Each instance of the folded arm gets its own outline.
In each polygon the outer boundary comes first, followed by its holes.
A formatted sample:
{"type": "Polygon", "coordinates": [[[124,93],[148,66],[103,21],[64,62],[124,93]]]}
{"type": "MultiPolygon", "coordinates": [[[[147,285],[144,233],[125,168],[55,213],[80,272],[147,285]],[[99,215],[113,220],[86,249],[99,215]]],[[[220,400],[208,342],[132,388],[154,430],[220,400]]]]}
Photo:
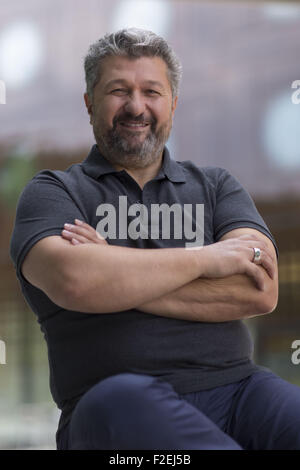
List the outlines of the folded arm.
{"type": "MultiPolygon", "coordinates": [[[[272,255],[264,240],[260,240],[252,234],[226,240],[195,250],[187,250],[183,248],[169,248],[159,250],[126,248],[108,245],[105,240],[99,239],[95,230],[86,223],[62,232],[62,237],[56,236],[47,237],[36,243],[26,256],[22,266],[22,273],[27,280],[45,292],[51,300],[64,308],[89,313],[107,313],[136,308],[150,313],[190,320],[203,320],[199,310],[196,317],[191,304],[195,305],[195,296],[190,294],[197,291],[195,282],[198,278],[223,280],[231,275],[241,275],[252,282],[258,292],[263,291],[266,281],[262,268],[252,263],[253,247],[257,246],[264,250],[262,262],[270,277],[276,276],[272,255]],[[184,310],[177,310],[180,303],[186,306],[184,310]]],[[[218,304],[224,301],[217,299],[218,304]]]]}
{"type": "Polygon", "coordinates": [[[219,279],[199,278],[154,301],[144,304],[138,307],[141,311],[157,315],[188,320],[208,322],[218,322],[249,318],[263,314],[271,313],[276,307],[278,299],[278,272],[275,249],[270,239],[259,231],[249,228],[241,228],[230,231],[220,239],[225,240],[247,234],[253,234],[259,239],[263,240],[272,254],[274,269],[274,276],[273,280],[263,266],[258,266],[262,273],[264,281],[264,289],[260,291],[249,276],[238,274],[219,279]]]}
{"type": "Polygon", "coordinates": [[[59,236],[50,236],[42,239],[34,245],[24,259],[22,266],[22,273],[26,280],[41,290],[56,304],[66,309],[89,313],[108,313],[130,309],[165,295],[201,275],[201,267],[198,257],[184,249],[166,249],[162,250],[140,249],[98,244],[81,244],[74,246],[59,236]]]}

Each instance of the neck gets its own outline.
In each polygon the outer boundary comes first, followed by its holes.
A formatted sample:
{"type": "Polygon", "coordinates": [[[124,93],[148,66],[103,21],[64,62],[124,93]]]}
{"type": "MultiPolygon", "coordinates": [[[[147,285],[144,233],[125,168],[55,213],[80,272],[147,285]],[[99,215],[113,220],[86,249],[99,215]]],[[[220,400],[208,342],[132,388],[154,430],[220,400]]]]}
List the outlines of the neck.
{"type": "Polygon", "coordinates": [[[142,190],[147,182],[155,178],[159,172],[162,165],[163,153],[157,159],[148,166],[144,168],[133,168],[129,166],[125,166],[114,164],[113,165],[118,171],[125,170],[136,182],[140,186],[142,190]]]}

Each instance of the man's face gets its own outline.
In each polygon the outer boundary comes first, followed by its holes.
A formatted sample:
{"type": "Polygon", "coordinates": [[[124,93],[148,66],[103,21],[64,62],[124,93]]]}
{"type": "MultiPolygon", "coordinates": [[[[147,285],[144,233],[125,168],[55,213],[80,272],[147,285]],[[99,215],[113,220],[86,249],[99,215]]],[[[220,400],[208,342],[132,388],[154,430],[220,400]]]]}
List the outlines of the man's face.
{"type": "Polygon", "coordinates": [[[143,57],[135,59],[130,59],[126,57],[112,56],[105,59],[102,64],[99,82],[95,85],[92,104],[85,93],[85,100],[90,116],[96,141],[100,150],[112,164],[134,168],[145,168],[160,157],[171,130],[173,117],[177,101],[177,96],[172,105],[172,94],[167,74],[167,66],[161,58],[155,57],[143,57]]]}

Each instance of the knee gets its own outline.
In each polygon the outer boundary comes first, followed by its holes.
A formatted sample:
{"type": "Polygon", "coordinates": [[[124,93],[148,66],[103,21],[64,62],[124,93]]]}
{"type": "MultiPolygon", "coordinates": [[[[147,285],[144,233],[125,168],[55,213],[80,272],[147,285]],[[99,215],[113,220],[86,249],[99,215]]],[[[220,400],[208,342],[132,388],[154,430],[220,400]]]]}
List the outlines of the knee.
{"type": "Polygon", "coordinates": [[[172,389],[171,385],[155,377],[149,375],[130,373],[121,373],[106,378],[95,385],[83,396],[78,404],[80,408],[84,408],[84,412],[92,415],[102,410],[106,414],[117,410],[129,408],[134,405],[136,409],[139,405],[143,407],[150,400],[153,395],[153,388],[163,387],[172,389]]]}
{"type": "Polygon", "coordinates": [[[104,389],[110,389],[110,391],[118,390],[123,389],[121,390],[142,389],[148,388],[155,384],[159,379],[153,376],[144,374],[130,373],[121,373],[112,376],[111,375],[97,384],[104,389]]]}
{"type": "Polygon", "coordinates": [[[121,373],[119,374],[108,377],[97,384],[94,388],[94,394],[97,397],[101,397],[104,401],[118,404],[122,403],[125,404],[129,400],[136,400],[140,397],[146,397],[149,391],[161,384],[161,381],[155,377],[143,374],[127,373],[121,373]]]}

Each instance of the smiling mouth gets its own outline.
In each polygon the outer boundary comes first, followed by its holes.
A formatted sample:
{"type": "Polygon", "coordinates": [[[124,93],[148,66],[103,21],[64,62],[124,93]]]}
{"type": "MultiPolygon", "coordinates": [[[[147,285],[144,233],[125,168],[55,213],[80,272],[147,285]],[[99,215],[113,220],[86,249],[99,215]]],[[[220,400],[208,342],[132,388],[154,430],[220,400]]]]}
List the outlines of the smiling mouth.
{"type": "Polygon", "coordinates": [[[141,130],[146,128],[151,124],[147,123],[139,123],[123,122],[119,122],[119,124],[123,127],[127,129],[136,130],[141,129],[141,130]]]}

